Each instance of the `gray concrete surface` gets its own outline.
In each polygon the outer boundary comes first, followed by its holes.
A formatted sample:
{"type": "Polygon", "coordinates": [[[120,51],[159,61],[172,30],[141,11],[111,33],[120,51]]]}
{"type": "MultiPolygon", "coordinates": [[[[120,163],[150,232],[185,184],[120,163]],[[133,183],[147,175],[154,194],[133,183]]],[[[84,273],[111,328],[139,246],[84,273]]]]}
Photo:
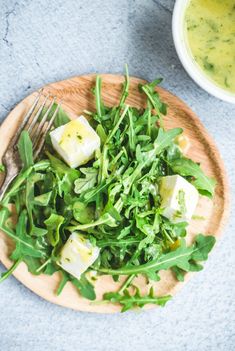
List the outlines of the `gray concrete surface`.
{"type": "MultiPolygon", "coordinates": [[[[174,0],[17,0],[0,0],[0,121],[4,119],[10,109],[23,98],[36,89],[47,83],[90,72],[122,72],[124,63],[128,62],[131,75],[139,76],[150,80],[160,75],[165,78],[163,86],[186,101],[199,116],[216,141],[226,164],[230,179],[232,202],[232,211],[234,211],[235,183],[235,107],[215,99],[196,86],[183,69],[177,57],[173,44],[171,33],[171,19],[174,0]]],[[[95,315],[75,312],[51,304],[36,296],[12,277],[0,286],[0,351],[78,350],[83,351],[88,350],[105,351],[126,350],[145,351],[149,350],[170,351],[229,351],[235,349],[235,305],[234,301],[235,289],[234,261],[235,243],[235,220],[233,214],[221,240],[211,255],[204,271],[197,274],[165,308],[142,313],[129,313],[122,315],[95,315]]]]}

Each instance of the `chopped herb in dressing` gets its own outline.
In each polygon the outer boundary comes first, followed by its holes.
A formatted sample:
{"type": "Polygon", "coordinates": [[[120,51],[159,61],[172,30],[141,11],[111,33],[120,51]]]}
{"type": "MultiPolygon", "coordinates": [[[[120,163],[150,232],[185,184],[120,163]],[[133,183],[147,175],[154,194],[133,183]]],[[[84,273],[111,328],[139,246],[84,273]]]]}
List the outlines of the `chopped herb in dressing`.
{"type": "Polygon", "coordinates": [[[186,213],[186,208],[185,195],[185,191],[181,189],[180,191],[179,189],[178,196],[178,202],[180,209],[180,211],[181,215],[186,213]]]}

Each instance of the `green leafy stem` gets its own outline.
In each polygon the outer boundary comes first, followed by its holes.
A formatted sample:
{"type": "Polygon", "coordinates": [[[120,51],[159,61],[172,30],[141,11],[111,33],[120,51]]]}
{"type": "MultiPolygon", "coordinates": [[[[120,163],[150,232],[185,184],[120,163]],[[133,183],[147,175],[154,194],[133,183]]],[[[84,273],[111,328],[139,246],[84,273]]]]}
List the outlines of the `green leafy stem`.
{"type": "Polygon", "coordinates": [[[175,266],[186,271],[190,271],[190,260],[199,261],[203,261],[207,259],[209,253],[213,247],[215,243],[215,238],[212,236],[205,236],[201,234],[196,235],[195,243],[191,247],[187,247],[182,245],[176,250],[163,255],[158,259],[153,260],[148,262],[148,263],[136,266],[125,266],[119,269],[99,268],[98,271],[106,274],[117,275],[147,274],[147,275],[151,272],[156,272],[162,270],[166,270],[175,266]]]}

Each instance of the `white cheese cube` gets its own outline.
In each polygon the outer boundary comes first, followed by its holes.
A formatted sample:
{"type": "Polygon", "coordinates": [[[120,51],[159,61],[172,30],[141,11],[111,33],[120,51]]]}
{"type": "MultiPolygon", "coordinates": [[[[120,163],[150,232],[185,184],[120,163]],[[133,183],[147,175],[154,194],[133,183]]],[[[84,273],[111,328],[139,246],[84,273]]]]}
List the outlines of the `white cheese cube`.
{"type": "Polygon", "coordinates": [[[159,191],[162,201],[160,206],[164,209],[162,214],[174,223],[186,221],[189,222],[194,212],[198,202],[199,196],[197,189],[190,183],[182,177],[178,175],[174,175],[162,177],[160,184],[159,191]]]}
{"type": "Polygon", "coordinates": [[[55,129],[50,133],[52,144],[54,148],[58,153],[71,168],[75,168],[81,165],[86,163],[93,158],[95,152],[100,146],[100,139],[98,135],[90,125],[86,118],[81,116],[76,119],[71,121],[66,124],[55,129]]]}
{"type": "Polygon", "coordinates": [[[92,246],[91,242],[82,235],[77,233],[78,232],[73,232],[63,247],[60,253],[60,259],[57,263],[66,271],[78,279],[80,279],[81,274],[85,272],[88,268],[88,267],[92,265],[99,255],[100,250],[97,246],[92,246]]]}

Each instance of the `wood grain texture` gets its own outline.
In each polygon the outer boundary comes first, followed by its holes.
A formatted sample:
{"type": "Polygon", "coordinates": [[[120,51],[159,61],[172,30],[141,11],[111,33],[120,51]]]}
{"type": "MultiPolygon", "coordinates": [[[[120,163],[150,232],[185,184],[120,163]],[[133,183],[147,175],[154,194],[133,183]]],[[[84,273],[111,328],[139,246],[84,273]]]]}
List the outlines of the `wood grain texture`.
{"type": "MultiPolygon", "coordinates": [[[[165,118],[165,124],[166,128],[182,127],[192,143],[187,155],[195,161],[200,163],[206,174],[215,178],[217,182],[216,192],[213,201],[201,196],[196,211],[195,215],[206,217],[206,220],[192,220],[188,229],[187,243],[192,242],[196,234],[200,232],[213,235],[218,238],[228,218],[229,212],[229,194],[228,183],[224,165],[214,142],[196,115],[179,99],[164,89],[158,88],[161,97],[168,105],[168,114],[165,118]]],[[[33,276],[28,271],[26,266],[23,262],[14,272],[14,276],[26,286],[40,296],[54,303],[77,310],[104,313],[111,313],[120,311],[120,306],[111,304],[95,304],[81,297],[70,282],[59,297],[55,295],[60,279],[59,272],[50,277],[45,275],[33,276]]],[[[45,87],[45,91],[63,100],[63,107],[73,118],[82,113],[84,109],[89,110],[95,110],[94,95],[90,92],[95,82],[95,75],[86,75],[51,84],[45,87]]],[[[1,125],[0,132],[0,159],[20,123],[24,114],[34,98],[35,92],[18,104],[1,125]]],[[[122,76],[104,74],[102,78],[102,96],[106,105],[110,106],[117,105],[124,80],[122,76]]],[[[162,271],[160,282],[155,283],[156,292],[159,296],[176,293],[183,283],[178,282],[170,271],[162,271]]],[[[97,299],[101,300],[104,292],[117,290],[124,278],[120,279],[120,283],[115,283],[111,276],[100,276],[95,284],[97,299]]],[[[127,102],[130,106],[143,107],[146,101],[144,96],[138,91],[138,84],[145,82],[137,78],[131,78],[130,93],[127,102]]],[[[8,257],[14,244],[4,233],[0,231],[0,261],[8,268],[12,263],[8,257]]],[[[136,285],[140,286],[143,293],[148,291],[149,287],[143,277],[139,277],[134,280],[136,285]]],[[[192,275],[187,274],[185,281],[192,275]]]]}

